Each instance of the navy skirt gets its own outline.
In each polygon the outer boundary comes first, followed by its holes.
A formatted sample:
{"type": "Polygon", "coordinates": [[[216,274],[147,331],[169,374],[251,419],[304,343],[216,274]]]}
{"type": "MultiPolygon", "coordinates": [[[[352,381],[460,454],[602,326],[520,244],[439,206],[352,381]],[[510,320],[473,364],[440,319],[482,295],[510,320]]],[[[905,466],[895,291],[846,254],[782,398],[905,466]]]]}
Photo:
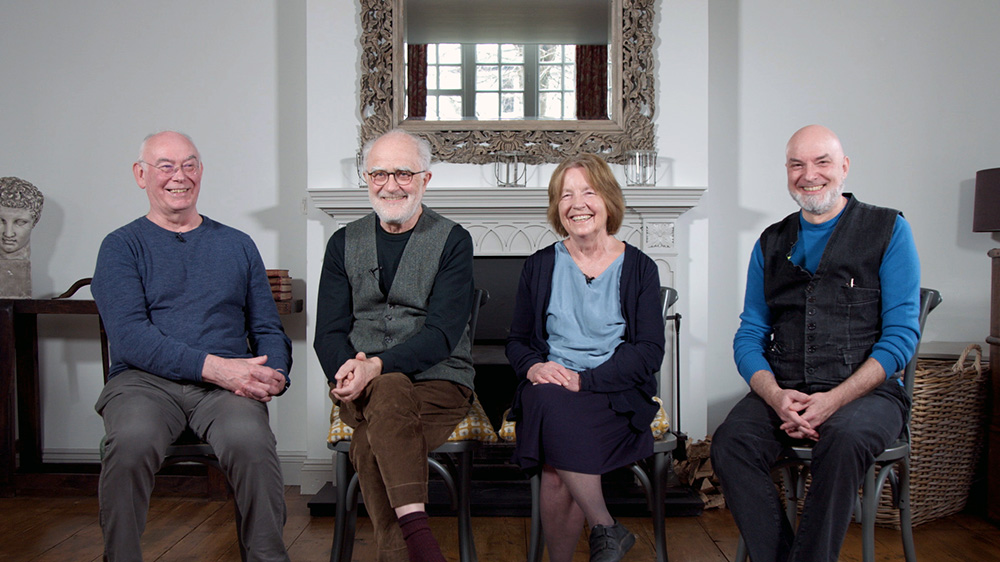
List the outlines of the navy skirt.
{"type": "Polygon", "coordinates": [[[512,460],[528,473],[536,471],[546,464],[558,469],[589,474],[603,474],[652,455],[653,438],[650,429],[637,433],[630,427],[628,417],[612,410],[607,395],[593,392],[574,392],[554,384],[528,384],[523,385],[520,398],[522,414],[516,424],[516,446],[512,460]]]}

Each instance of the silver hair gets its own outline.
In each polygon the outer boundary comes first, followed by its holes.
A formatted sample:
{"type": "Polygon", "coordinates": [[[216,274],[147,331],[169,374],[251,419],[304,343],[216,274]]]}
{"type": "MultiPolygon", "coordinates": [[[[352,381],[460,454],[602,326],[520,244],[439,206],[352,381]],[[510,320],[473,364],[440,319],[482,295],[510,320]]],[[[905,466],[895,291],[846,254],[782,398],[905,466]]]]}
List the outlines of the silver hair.
{"type": "MultiPolygon", "coordinates": [[[[186,139],[197,151],[197,148],[192,138],[187,134],[182,132],[169,130],[163,130],[157,132],[151,133],[146,136],[141,143],[138,160],[141,161],[143,157],[147,143],[152,138],[160,134],[170,132],[180,135],[186,139]]],[[[199,154],[199,161],[200,159],[200,152],[199,154]]]]}
{"type": "Polygon", "coordinates": [[[429,170],[431,162],[431,147],[429,142],[424,138],[401,129],[397,128],[389,131],[372,140],[368,141],[364,146],[362,150],[362,165],[365,172],[368,172],[368,159],[372,146],[381,139],[391,135],[401,135],[410,139],[414,144],[417,150],[419,163],[422,170],[429,170]]]}
{"type": "Polygon", "coordinates": [[[27,181],[16,177],[1,177],[0,182],[0,206],[10,208],[19,208],[28,210],[32,217],[34,226],[38,222],[44,201],[44,196],[34,185],[27,181]]]}

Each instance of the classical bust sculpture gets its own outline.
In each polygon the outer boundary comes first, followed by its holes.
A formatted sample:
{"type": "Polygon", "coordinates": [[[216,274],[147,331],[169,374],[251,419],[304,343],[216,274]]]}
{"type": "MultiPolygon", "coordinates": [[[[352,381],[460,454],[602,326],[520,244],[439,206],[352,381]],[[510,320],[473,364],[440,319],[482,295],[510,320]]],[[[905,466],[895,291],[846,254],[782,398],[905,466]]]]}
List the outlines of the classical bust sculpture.
{"type": "Polygon", "coordinates": [[[40,216],[44,200],[42,193],[29,182],[15,177],[1,177],[0,182],[0,297],[31,298],[30,255],[30,235],[40,216]]]}

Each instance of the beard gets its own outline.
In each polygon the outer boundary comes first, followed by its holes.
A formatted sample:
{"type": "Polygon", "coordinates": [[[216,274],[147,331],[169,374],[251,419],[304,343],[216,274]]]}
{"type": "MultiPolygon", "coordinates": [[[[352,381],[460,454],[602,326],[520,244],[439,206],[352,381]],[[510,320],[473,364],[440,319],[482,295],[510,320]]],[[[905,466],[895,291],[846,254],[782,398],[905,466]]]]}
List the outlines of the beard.
{"type": "Polygon", "coordinates": [[[378,196],[373,193],[369,192],[370,203],[379,218],[383,223],[400,225],[405,223],[411,219],[417,213],[421,206],[421,201],[422,197],[412,194],[408,196],[406,205],[399,208],[392,208],[384,203],[378,196]]]}
{"type": "Polygon", "coordinates": [[[794,201],[799,205],[801,209],[809,213],[817,215],[822,215],[835,208],[842,195],[844,188],[844,184],[842,181],[835,189],[827,190],[821,194],[813,195],[803,193],[797,190],[790,190],[790,194],[794,201]]]}

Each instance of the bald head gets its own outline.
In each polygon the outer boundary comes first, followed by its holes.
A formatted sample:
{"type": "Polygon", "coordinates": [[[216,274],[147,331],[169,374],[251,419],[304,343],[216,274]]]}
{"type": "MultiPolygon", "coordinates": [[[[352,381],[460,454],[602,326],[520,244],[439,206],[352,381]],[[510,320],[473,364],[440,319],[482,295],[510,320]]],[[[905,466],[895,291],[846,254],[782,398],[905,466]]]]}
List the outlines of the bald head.
{"type": "Polygon", "coordinates": [[[844,158],[844,153],[839,139],[833,131],[821,125],[809,125],[800,129],[793,134],[786,145],[786,158],[790,158],[793,153],[797,154],[806,149],[811,148],[819,148],[824,150],[829,153],[831,157],[840,158],[844,158]]]}
{"type": "Polygon", "coordinates": [[[847,202],[842,196],[845,180],[849,170],[849,159],[845,156],[839,138],[829,129],[819,125],[809,125],[795,132],[786,145],[786,164],[789,193],[802,209],[806,220],[817,224],[829,220],[837,215],[847,202]]]}

